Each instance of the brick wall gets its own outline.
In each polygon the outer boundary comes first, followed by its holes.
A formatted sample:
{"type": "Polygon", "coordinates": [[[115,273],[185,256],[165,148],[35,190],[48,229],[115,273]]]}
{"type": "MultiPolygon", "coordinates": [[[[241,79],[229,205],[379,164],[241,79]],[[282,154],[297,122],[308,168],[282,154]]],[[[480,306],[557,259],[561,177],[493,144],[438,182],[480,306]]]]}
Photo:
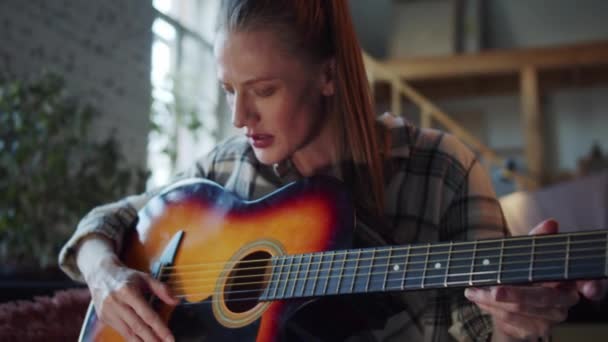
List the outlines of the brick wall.
{"type": "Polygon", "coordinates": [[[151,0],[107,0],[103,1],[83,0],[1,0],[0,5],[0,72],[7,72],[20,78],[29,78],[37,76],[45,69],[59,73],[65,77],[69,90],[83,100],[93,105],[99,112],[92,130],[94,139],[104,138],[114,131],[127,157],[133,162],[144,167],[146,163],[146,150],[149,125],[150,89],[150,59],[152,35],[150,30],[154,16],[151,0]]]}

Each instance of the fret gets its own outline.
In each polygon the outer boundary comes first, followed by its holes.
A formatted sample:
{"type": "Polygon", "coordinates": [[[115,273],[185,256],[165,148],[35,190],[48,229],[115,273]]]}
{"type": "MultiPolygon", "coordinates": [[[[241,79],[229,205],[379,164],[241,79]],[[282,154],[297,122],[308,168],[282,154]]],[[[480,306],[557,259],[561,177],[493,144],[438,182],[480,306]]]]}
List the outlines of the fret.
{"type": "Polygon", "coordinates": [[[369,290],[369,286],[371,281],[372,269],[374,262],[375,257],[376,249],[372,249],[371,252],[371,256],[369,266],[369,270],[367,279],[365,287],[365,292],[368,292],[369,290]]]}
{"type": "Polygon", "coordinates": [[[426,251],[425,259],[424,264],[423,274],[422,275],[421,288],[424,289],[425,285],[426,275],[428,267],[428,263],[430,250],[430,243],[428,243],[426,251]]]}
{"type": "Polygon", "coordinates": [[[282,258],[271,258],[271,276],[269,284],[265,291],[266,293],[266,297],[267,299],[271,299],[275,298],[278,286],[279,274],[278,269],[278,265],[282,260],[282,258]]]}
{"type": "Polygon", "coordinates": [[[425,273],[423,278],[424,284],[424,288],[433,288],[444,287],[446,283],[446,276],[449,253],[451,244],[442,243],[435,245],[431,245],[428,251],[428,256],[425,265],[425,273]]]}
{"type": "Polygon", "coordinates": [[[449,249],[448,252],[446,265],[445,267],[444,284],[443,286],[447,288],[448,286],[448,282],[449,272],[451,257],[453,247],[453,243],[454,242],[450,241],[449,249]]]}
{"type": "Polygon", "coordinates": [[[502,239],[501,242],[500,251],[499,262],[498,267],[499,265],[497,279],[497,283],[500,284],[502,283],[501,274],[502,276],[502,270],[504,251],[504,239],[502,239]]]}
{"type": "Polygon", "coordinates": [[[505,240],[504,244],[503,263],[503,268],[501,280],[504,283],[508,284],[528,281],[528,271],[527,266],[530,260],[531,246],[531,240],[527,237],[523,238],[517,238],[505,240]]]}
{"type": "Polygon", "coordinates": [[[388,257],[390,253],[390,248],[383,247],[381,248],[377,248],[372,261],[371,270],[371,274],[369,288],[370,292],[384,291],[384,284],[386,277],[386,266],[389,262],[388,257]]]}
{"type": "Polygon", "coordinates": [[[283,265],[285,265],[285,257],[278,257],[277,259],[277,263],[275,281],[275,286],[271,296],[269,297],[272,299],[277,298],[277,297],[279,293],[279,286],[283,283],[281,279],[283,275],[283,265]]]}
{"type": "Polygon", "coordinates": [[[382,284],[382,290],[385,291],[387,283],[389,272],[391,265],[392,247],[389,247],[388,252],[388,254],[386,262],[386,267],[384,271],[384,278],[382,284]]]}
{"type": "Polygon", "coordinates": [[[315,291],[315,295],[319,296],[324,295],[327,287],[327,283],[329,280],[329,264],[325,259],[332,253],[328,252],[323,252],[325,253],[320,253],[319,268],[319,274],[317,284],[315,291]]]}
{"type": "Polygon", "coordinates": [[[498,273],[500,248],[501,242],[497,240],[482,241],[477,242],[477,246],[475,258],[475,264],[473,278],[473,284],[478,285],[491,284],[496,283],[498,273]]]}
{"type": "Polygon", "coordinates": [[[357,254],[353,271],[353,278],[349,291],[350,293],[354,293],[355,288],[355,284],[359,267],[359,263],[360,259],[361,251],[359,248],[356,252],[357,254]]]}
{"type": "Polygon", "coordinates": [[[292,297],[298,297],[302,296],[304,285],[305,287],[306,277],[306,273],[304,272],[305,266],[305,260],[304,262],[306,255],[304,254],[300,254],[298,258],[298,264],[297,271],[295,277],[295,283],[294,290],[292,294],[292,297]]]}
{"type": "Polygon", "coordinates": [[[400,290],[403,282],[403,271],[404,265],[406,261],[407,255],[407,247],[403,246],[393,247],[392,249],[390,258],[388,262],[388,273],[386,283],[386,290],[400,290]]]}
{"type": "Polygon", "coordinates": [[[336,257],[334,262],[336,263],[337,267],[336,269],[332,269],[333,274],[332,274],[330,282],[331,284],[330,289],[336,289],[330,293],[338,294],[342,280],[343,275],[346,256],[346,251],[342,251],[335,254],[336,257]]]}
{"type": "Polygon", "coordinates": [[[285,298],[285,295],[287,291],[290,275],[290,270],[293,264],[293,258],[290,256],[285,256],[285,262],[281,271],[286,270],[286,272],[282,272],[281,282],[282,288],[281,295],[280,293],[280,298],[285,298]]]}
{"type": "Polygon", "coordinates": [[[312,258],[311,254],[304,254],[302,263],[303,262],[305,266],[305,270],[303,272],[301,277],[299,277],[302,281],[302,285],[301,290],[298,296],[304,296],[304,295],[306,291],[306,286],[308,282],[309,274],[311,263],[312,258]],[[307,257],[309,259],[304,259],[307,257]]]}
{"type": "Polygon", "coordinates": [[[327,261],[323,261],[322,264],[324,270],[326,265],[327,267],[327,272],[325,277],[325,281],[323,287],[322,293],[323,295],[327,294],[327,290],[329,283],[331,279],[332,268],[332,264],[334,259],[335,252],[331,251],[327,252],[323,254],[326,254],[331,258],[327,261]]]}
{"type": "Polygon", "coordinates": [[[469,282],[468,282],[470,286],[473,286],[473,280],[475,261],[477,249],[477,241],[474,242],[473,254],[471,260],[471,265],[469,273],[469,282]]]}
{"type": "Polygon", "coordinates": [[[534,258],[535,250],[536,236],[533,236],[531,240],[532,240],[532,245],[531,249],[529,267],[528,279],[531,283],[533,280],[533,276],[534,258]]]}
{"type": "MultiPolygon", "coordinates": [[[[533,260],[531,264],[533,268],[533,273],[532,275],[533,281],[541,281],[562,280],[567,272],[564,268],[566,260],[569,260],[568,255],[568,236],[558,235],[545,235],[536,238],[533,246],[534,252],[533,260]]],[[[531,278],[529,274],[528,279],[531,278]]]]}
{"type": "Polygon", "coordinates": [[[453,285],[465,286],[469,284],[470,276],[469,277],[470,266],[473,261],[473,247],[471,242],[457,242],[452,245],[452,249],[450,265],[448,273],[448,281],[447,279],[448,286],[453,285]]]}
{"type": "Polygon", "coordinates": [[[573,278],[591,278],[602,277],[605,273],[605,254],[606,243],[603,237],[603,233],[589,233],[583,234],[578,234],[572,235],[570,254],[569,276],[573,278]]]}
{"type": "Polygon", "coordinates": [[[426,258],[424,251],[426,247],[418,245],[414,245],[410,250],[409,257],[408,269],[408,273],[405,278],[405,289],[418,289],[422,288],[422,283],[424,270],[425,266],[426,258]]]}
{"type": "Polygon", "coordinates": [[[301,264],[301,255],[295,255],[293,256],[292,257],[292,264],[290,268],[290,277],[288,280],[288,287],[287,285],[288,290],[286,291],[287,295],[287,299],[293,297],[295,291],[298,283],[298,275],[301,264]]]}
{"type": "Polygon", "coordinates": [[[357,272],[358,262],[358,255],[360,254],[360,250],[349,250],[345,255],[345,257],[342,274],[342,279],[339,288],[339,293],[342,294],[352,293],[353,291],[355,276],[357,272]]]}
{"type": "Polygon", "coordinates": [[[358,265],[358,269],[356,273],[356,277],[354,279],[354,286],[353,293],[364,293],[368,292],[370,279],[371,279],[371,261],[373,257],[375,249],[369,248],[359,249],[358,265]]]}
{"type": "Polygon", "coordinates": [[[404,262],[403,263],[403,271],[400,289],[403,290],[405,289],[405,280],[408,273],[408,265],[411,248],[408,244],[406,252],[406,257],[404,262]]]}
{"type": "Polygon", "coordinates": [[[320,274],[322,258],[322,253],[314,253],[312,256],[311,269],[311,273],[315,275],[310,279],[312,280],[312,284],[308,287],[311,291],[305,295],[309,296],[313,296],[316,294],[315,291],[317,287],[317,282],[318,284],[320,274]]]}

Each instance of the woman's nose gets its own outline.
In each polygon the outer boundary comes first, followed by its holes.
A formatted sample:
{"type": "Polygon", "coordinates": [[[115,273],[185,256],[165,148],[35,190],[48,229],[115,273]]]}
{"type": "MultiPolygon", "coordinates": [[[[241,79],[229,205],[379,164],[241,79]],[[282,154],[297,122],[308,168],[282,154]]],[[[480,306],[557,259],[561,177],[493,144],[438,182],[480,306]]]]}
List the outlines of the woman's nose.
{"type": "Polygon", "coordinates": [[[239,129],[245,127],[248,114],[248,110],[245,102],[245,98],[240,94],[234,94],[234,100],[232,108],[232,116],[231,120],[234,127],[239,129]]]}

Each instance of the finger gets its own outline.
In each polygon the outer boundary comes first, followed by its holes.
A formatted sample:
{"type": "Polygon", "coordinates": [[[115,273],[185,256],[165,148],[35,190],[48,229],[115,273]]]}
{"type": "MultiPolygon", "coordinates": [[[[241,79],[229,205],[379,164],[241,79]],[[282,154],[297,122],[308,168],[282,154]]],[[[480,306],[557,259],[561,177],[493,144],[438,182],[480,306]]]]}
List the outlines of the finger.
{"type": "Polygon", "coordinates": [[[149,305],[138,291],[133,290],[130,295],[125,298],[125,302],[144,323],[148,327],[149,327],[154,335],[164,341],[173,341],[174,339],[165,322],[162,321],[159,316],[149,305]]]}
{"type": "Polygon", "coordinates": [[[155,333],[154,331],[138,314],[129,304],[125,303],[119,303],[119,308],[117,308],[118,317],[124,321],[132,332],[132,335],[136,336],[140,338],[145,341],[159,341],[159,337],[155,333]]]}
{"type": "Polygon", "coordinates": [[[128,326],[123,320],[119,318],[119,315],[112,311],[114,310],[107,310],[111,312],[104,313],[104,316],[99,315],[100,319],[106,324],[110,326],[126,339],[128,339],[132,334],[128,326]]]}
{"type": "Polygon", "coordinates": [[[501,303],[489,304],[475,303],[478,305],[482,305],[485,307],[490,307],[499,310],[523,316],[526,316],[533,319],[541,319],[544,321],[548,321],[558,323],[565,321],[568,314],[568,308],[559,308],[555,307],[551,308],[544,308],[531,306],[519,303],[501,303]]]}
{"type": "Polygon", "coordinates": [[[146,281],[148,286],[156,296],[164,302],[169,305],[177,305],[179,302],[179,300],[171,294],[169,287],[165,284],[157,280],[146,274],[144,277],[146,281]]]}
{"type": "Polygon", "coordinates": [[[489,314],[493,317],[495,324],[500,325],[505,328],[513,334],[520,338],[527,338],[533,336],[544,336],[548,331],[551,326],[551,322],[540,318],[532,319],[530,317],[507,311],[494,307],[482,304],[479,305],[481,310],[489,314]]]}
{"type": "Polygon", "coordinates": [[[547,219],[539,224],[529,232],[529,235],[535,235],[554,234],[558,232],[559,228],[558,222],[556,220],[552,219],[547,219]]]}
{"type": "Polygon", "coordinates": [[[577,291],[573,289],[566,289],[552,288],[537,286],[494,286],[490,290],[475,288],[469,288],[465,290],[465,296],[469,299],[477,303],[492,304],[497,302],[502,303],[525,303],[530,306],[541,307],[563,307],[568,308],[575,304],[579,301],[579,296],[577,291]]]}
{"type": "Polygon", "coordinates": [[[586,298],[597,301],[602,299],[606,294],[608,290],[608,280],[595,280],[591,281],[578,281],[577,284],[578,291],[586,298]]]}

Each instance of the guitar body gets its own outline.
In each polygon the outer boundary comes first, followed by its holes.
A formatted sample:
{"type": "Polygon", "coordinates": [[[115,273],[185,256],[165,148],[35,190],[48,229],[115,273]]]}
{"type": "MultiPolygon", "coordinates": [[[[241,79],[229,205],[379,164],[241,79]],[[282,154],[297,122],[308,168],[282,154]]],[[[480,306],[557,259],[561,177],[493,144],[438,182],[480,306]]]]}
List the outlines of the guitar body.
{"type": "MultiPolygon", "coordinates": [[[[242,201],[213,182],[202,180],[191,180],[177,184],[149,202],[139,213],[139,222],[127,242],[122,259],[129,267],[150,273],[170,286],[173,294],[180,298],[181,304],[173,308],[157,300],[150,302],[170,328],[178,340],[191,338],[214,341],[279,341],[285,322],[310,299],[263,301],[257,300],[268,290],[267,285],[271,276],[271,257],[347,248],[351,245],[354,213],[348,194],[339,182],[326,178],[312,178],[291,184],[257,201],[242,201]]],[[[113,329],[99,321],[91,304],[80,337],[80,341],[123,341],[122,337],[113,329]]]]}
{"type": "MultiPolygon", "coordinates": [[[[181,182],[154,198],[140,211],[138,223],[126,241],[122,259],[129,267],[148,273],[168,285],[180,302],[176,307],[167,306],[156,298],[150,298],[150,304],[167,324],[178,341],[269,341],[292,340],[293,326],[288,322],[293,318],[297,323],[297,334],[332,334],[325,340],[342,340],[338,326],[345,326],[347,332],[383,323],[382,313],[370,312],[370,306],[357,304],[350,295],[399,291],[514,284],[567,280],[608,278],[608,230],[453,242],[421,243],[411,245],[352,248],[355,214],[348,192],[339,181],[330,178],[314,177],[290,184],[257,201],[243,201],[213,182],[199,179],[181,182]],[[335,301],[311,305],[314,298],[344,298],[346,308],[335,301]],[[356,317],[357,310],[362,311],[365,317],[356,317]]],[[[91,304],[81,332],[80,341],[124,341],[118,333],[98,320],[91,304]]],[[[366,224],[374,222],[373,218],[366,217],[366,224]]]]}

